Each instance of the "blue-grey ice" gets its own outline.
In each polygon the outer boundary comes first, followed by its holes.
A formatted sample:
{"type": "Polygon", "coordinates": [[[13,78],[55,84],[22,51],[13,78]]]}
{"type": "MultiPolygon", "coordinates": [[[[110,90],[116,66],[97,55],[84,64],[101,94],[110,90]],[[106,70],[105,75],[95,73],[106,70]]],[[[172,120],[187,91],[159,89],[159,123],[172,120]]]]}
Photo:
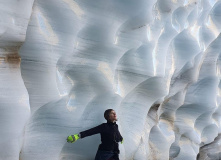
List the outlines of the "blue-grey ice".
{"type": "Polygon", "coordinates": [[[103,114],[106,109],[111,108],[115,110],[119,118],[117,122],[120,131],[124,139],[124,143],[120,145],[120,160],[221,160],[221,25],[221,0],[78,0],[0,0],[0,160],[92,160],[95,156],[100,140],[99,135],[81,139],[72,144],[66,143],[66,137],[96,126],[105,122],[103,114]]]}

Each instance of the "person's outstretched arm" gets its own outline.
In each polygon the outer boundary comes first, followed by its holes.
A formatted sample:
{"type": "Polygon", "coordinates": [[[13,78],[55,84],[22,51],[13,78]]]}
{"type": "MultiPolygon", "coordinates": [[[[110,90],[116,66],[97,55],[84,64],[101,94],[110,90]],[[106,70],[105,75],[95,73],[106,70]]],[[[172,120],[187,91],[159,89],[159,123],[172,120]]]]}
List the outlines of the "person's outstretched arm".
{"type": "Polygon", "coordinates": [[[96,134],[101,133],[103,126],[103,124],[99,125],[93,128],[89,129],[85,131],[83,131],[79,133],[80,137],[81,138],[82,138],[96,134]]]}
{"type": "Polygon", "coordinates": [[[87,130],[85,131],[80,132],[79,134],[71,135],[67,137],[67,142],[73,143],[75,142],[80,138],[82,138],[96,134],[101,133],[103,126],[103,124],[100,125],[95,127],[87,130]]]}

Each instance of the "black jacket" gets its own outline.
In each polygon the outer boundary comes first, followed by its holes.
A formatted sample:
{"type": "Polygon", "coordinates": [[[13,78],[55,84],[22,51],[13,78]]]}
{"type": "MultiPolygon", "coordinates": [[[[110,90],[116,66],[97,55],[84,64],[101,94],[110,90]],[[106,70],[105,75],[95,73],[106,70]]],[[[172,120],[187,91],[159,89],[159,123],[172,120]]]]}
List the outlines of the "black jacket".
{"type": "Polygon", "coordinates": [[[88,130],[81,132],[80,133],[80,137],[82,138],[96,134],[100,133],[101,137],[101,142],[102,142],[99,146],[98,150],[107,151],[114,151],[114,152],[119,154],[120,153],[118,145],[118,142],[120,142],[124,139],[123,138],[120,133],[118,129],[118,124],[117,126],[116,122],[111,122],[107,121],[107,123],[102,123],[102,124],[88,130]]]}

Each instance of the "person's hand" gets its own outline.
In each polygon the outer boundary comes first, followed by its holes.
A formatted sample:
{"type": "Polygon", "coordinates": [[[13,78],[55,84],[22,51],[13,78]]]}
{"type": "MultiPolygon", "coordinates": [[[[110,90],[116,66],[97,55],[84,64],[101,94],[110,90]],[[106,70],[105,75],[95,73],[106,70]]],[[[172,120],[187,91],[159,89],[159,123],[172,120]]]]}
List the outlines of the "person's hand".
{"type": "Polygon", "coordinates": [[[122,139],[121,144],[123,144],[124,139],[122,139]]]}
{"type": "Polygon", "coordinates": [[[70,143],[74,143],[75,142],[80,138],[78,134],[74,134],[76,135],[71,135],[67,137],[67,142],[70,143]]]}

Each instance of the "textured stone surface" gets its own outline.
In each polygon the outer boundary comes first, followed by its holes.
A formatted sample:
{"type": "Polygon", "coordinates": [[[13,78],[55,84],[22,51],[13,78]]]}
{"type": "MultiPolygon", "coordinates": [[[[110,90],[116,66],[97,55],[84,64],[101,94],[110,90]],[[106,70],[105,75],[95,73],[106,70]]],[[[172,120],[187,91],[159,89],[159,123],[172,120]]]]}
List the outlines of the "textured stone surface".
{"type": "Polygon", "coordinates": [[[110,1],[100,0],[37,0],[5,1],[1,0],[0,9],[1,14],[0,29],[0,71],[0,98],[0,129],[0,155],[0,159],[9,160],[69,160],[91,160],[95,155],[100,139],[98,135],[80,140],[73,144],[66,143],[67,135],[74,134],[104,122],[103,113],[106,109],[111,108],[115,109],[119,119],[117,123],[124,138],[124,144],[120,146],[120,160],[196,160],[216,160],[221,159],[221,145],[220,141],[221,127],[220,81],[221,25],[221,0],[114,0],[110,1]]]}

